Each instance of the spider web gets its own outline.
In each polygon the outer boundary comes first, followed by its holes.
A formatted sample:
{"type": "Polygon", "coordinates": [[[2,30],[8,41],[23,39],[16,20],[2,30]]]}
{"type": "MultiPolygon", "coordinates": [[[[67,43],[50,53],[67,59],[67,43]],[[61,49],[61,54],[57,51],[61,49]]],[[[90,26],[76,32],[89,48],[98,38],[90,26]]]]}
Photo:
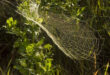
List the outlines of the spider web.
{"type": "Polygon", "coordinates": [[[86,22],[81,22],[77,23],[76,20],[70,17],[69,17],[63,13],[57,13],[50,11],[46,14],[44,14],[44,11],[40,11],[38,10],[39,8],[40,10],[39,5],[38,5],[32,2],[31,4],[30,2],[29,9],[30,11],[28,13],[24,10],[29,10],[27,9],[23,10],[25,11],[20,11],[18,12],[22,15],[28,20],[32,21],[37,24],[40,28],[44,30],[47,34],[53,41],[58,47],[61,51],[65,53],[66,55],[72,59],[76,59],[79,60],[84,59],[88,59],[93,58],[93,53],[94,53],[98,54],[99,52],[99,46],[100,40],[96,37],[94,33],[95,33],[94,29],[93,28],[92,30],[86,22]],[[39,17],[43,18],[43,22],[41,23],[40,24],[37,20],[36,22],[36,17],[39,18],[39,17]]]}
{"type": "Polygon", "coordinates": [[[36,3],[32,2],[30,2],[30,4],[27,8],[22,7],[22,10],[18,10],[17,13],[21,14],[23,16],[28,20],[33,22],[37,25],[43,30],[47,33],[47,34],[58,47],[63,53],[72,59],[82,60],[83,59],[89,59],[93,58],[93,55],[94,53],[99,54],[100,50],[99,47],[100,39],[99,39],[95,36],[95,32],[96,32],[94,29],[90,28],[88,23],[83,21],[84,22],[78,22],[77,24],[77,22],[74,18],[70,17],[69,18],[66,14],[62,13],[57,13],[50,11],[49,10],[47,14],[46,15],[44,10],[40,10],[41,8],[36,3]],[[43,20],[42,24],[41,22],[40,24],[38,20],[35,20],[41,17],[43,20]]]}

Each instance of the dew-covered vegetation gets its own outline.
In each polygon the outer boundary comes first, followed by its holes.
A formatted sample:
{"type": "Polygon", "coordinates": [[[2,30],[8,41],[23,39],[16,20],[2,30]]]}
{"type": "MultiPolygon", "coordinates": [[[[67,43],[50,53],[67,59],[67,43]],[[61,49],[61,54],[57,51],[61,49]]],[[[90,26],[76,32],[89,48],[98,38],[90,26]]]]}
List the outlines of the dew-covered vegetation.
{"type": "Polygon", "coordinates": [[[110,59],[110,1],[108,0],[0,0],[0,54],[0,75],[110,75],[110,65],[109,67],[110,59]]]}

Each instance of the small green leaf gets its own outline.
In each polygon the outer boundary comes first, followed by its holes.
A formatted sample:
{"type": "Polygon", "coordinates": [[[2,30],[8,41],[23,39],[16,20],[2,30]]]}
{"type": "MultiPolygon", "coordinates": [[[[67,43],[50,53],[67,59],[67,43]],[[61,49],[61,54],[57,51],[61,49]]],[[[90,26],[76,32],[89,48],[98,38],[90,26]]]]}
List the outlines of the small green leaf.
{"type": "Polygon", "coordinates": [[[10,22],[8,18],[6,22],[8,24],[10,24],[10,22]]]}
{"type": "Polygon", "coordinates": [[[43,46],[45,47],[44,48],[49,50],[53,47],[51,46],[53,45],[47,44],[43,46]]]}
{"type": "Polygon", "coordinates": [[[52,66],[52,59],[51,58],[47,58],[45,61],[45,66],[48,71],[50,71],[52,66]]]}
{"type": "Polygon", "coordinates": [[[44,40],[45,39],[41,39],[41,40],[37,42],[36,46],[41,46],[43,44],[44,40]]]}
{"type": "Polygon", "coordinates": [[[7,74],[8,75],[10,75],[10,69],[9,67],[7,74]]]}
{"type": "Polygon", "coordinates": [[[110,36],[110,31],[108,31],[108,35],[110,36]]]}
{"type": "Polygon", "coordinates": [[[17,24],[17,20],[14,20],[13,23],[13,25],[16,25],[17,24]]]}
{"type": "Polygon", "coordinates": [[[5,73],[1,67],[0,68],[0,72],[3,74],[1,75],[5,75],[5,73]]]}
{"type": "Polygon", "coordinates": [[[11,23],[9,19],[5,22],[7,23],[9,28],[11,27],[11,23]]]}
{"type": "Polygon", "coordinates": [[[107,73],[109,66],[109,61],[106,66],[106,67],[104,75],[107,75],[107,73]]]}
{"type": "Polygon", "coordinates": [[[7,19],[6,24],[7,22],[8,26],[7,28],[10,28],[15,27],[16,23],[17,25],[17,20],[13,20],[13,17],[9,17],[11,18],[7,19]]]}
{"type": "Polygon", "coordinates": [[[13,17],[10,17],[9,20],[11,22],[13,22],[13,17]]]}
{"type": "Polygon", "coordinates": [[[34,44],[29,44],[26,48],[26,52],[28,56],[29,54],[29,56],[33,54],[34,48],[34,44]]]}
{"type": "Polygon", "coordinates": [[[21,66],[26,67],[27,67],[26,60],[25,59],[21,59],[20,62],[21,66]]]}
{"type": "Polygon", "coordinates": [[[41,22],[42,24],[43,20],[42,18],[38,18],[37,20],[40,24],[41,22]]]}
{"type": "Polygon", "coordinates": [[[36,0],[36,3],[39,4],[42,2],[40,0],[36,0]]]}

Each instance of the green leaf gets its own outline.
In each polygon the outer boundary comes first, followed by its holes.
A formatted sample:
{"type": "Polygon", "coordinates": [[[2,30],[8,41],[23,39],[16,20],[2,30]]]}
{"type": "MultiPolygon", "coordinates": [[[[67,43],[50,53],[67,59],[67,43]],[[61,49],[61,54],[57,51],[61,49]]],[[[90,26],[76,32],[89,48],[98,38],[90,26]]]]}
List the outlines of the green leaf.
{"type": "Polygon", "coordinates": [[[109,61],[106,66],[106,67],[104,75],[107,75],[107,73],[109,66],[109,61]]]}
{"type": "Polygon", "coordinates": [[[34,48],[34,44],[29,44],[26,48],[26,52],[28,56],[29,54],[29,56],[33,54],[34,48]]]}
{"type": "Polygon", "coordinates": [[[16,25],[17,24],[17,20],[14,20],[13,23],[13,25],[16,25]]]}
{"type": "Polygon", "coordinates": [[[12,56],[8,63],[7,68],[7,70],[10,66],[12,62],[13,59],[12,56]]]}
{"type": "Polygon", "coordinates": [[[0,68],[0,72],[3,74],[1,75],[5,75],[5,73],[1,67],[0,68]]]}
{"type": "Polygon", "coordinates": [[[110,36],[110,31],[108,31],[108,35],[110,36]]]}
{"type": "Polygon", "coordinates": [[[10,69],[9,67],[7,74],[8,75],[10,75],[10,69]]]}
{"type": "Polygon", "coordinates": [[[40,0],[36,0],[36,3],[39,4],[42,2],[40,0]]]}
{"type": "Polygon", "coordinates": [[[10,24],[10,22],[8,18],[6,22],[8,24],[10,24]]]}
{"type": "Polygon", "coordinates": [[[19,61],[21,65],[21,66],[26,67],[27,67],[26,60],[24,59],[20,59],[20,61],[19,61]]]}
{"type": "Polygon", "coordinates": [[[45,66],[48,71],[50,71],[52,66],[52,59],[51,58],[47,58],[45,61],[45,66]]]}
{"type": "Polygon", "coordinates": [[[45,47],[44,48],[49,50],[53,47],[51,46],[53,45],[47,44],[43,46],[45,47]]]}
{"type": "MultiPolygon", "coordinates": [[[[7,28],[9,28],[15,27],[16,23],[17,25],[17,20],[13,20],[13,17],[9,17],[11,18],[7,19],[6,24],[7,22],[8,26],[7,28]]],[[[14,29],[15,29],[16,28],[14,28],[14,29]]]]}
{"type": "Polygon", "coordinates": [[[41,22],[42,24],[43,20],[42,18],[38,18],[37,20],[40,24],[41,22]]]}
{"type": "Polygon", "coordinates": [[[43,44],[44,40],[45,39],[41,39],[41,40],[37,42],[36,46],[41,46],[43,44]]]}
{"type": "Polygon", "coordinates": [[[11,23],[8,19],[6,22],[7,23],[9,28],[11,27],[11,23]]]}
{"type": "Polygon", "coordinates": [[[85,7],[81,7],[83,8],[77,10],[77,16],[81,15],[82,13],[85,9],[85,7]]]}
{"type": "Polygon", "coordinates": [[[100,9],[101,7],[101,5],[100,0],[98,0],[98,5],[100,9]]]}

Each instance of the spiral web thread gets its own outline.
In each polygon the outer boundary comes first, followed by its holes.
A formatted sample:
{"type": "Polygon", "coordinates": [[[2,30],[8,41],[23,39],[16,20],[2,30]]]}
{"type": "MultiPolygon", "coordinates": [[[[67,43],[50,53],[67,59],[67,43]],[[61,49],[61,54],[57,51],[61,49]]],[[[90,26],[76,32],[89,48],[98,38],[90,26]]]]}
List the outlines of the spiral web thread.
{"type": "Polygon", "coordinates": [[[83,59],[88,59],[93,58],[93,53],[95,52],[97,55],[99,52],[99,46],[100,40],[96,37],[94,33],[95,33],[94,30],[87,26],[90,26],[85,22],[77,23],[73,18],[69,17],[62,13],[55,13],[50,11],[50,12],[47,13],[49,14],[44,14],[43,11],[38,11],[39,7],[40,6],[33,2],[31,2],[27,9],[25,9],[21,11],[16,11],[20,14],[26,18],[26,19],[31,21],[38,25],[41,29],[45,31],[47,34],[58,47],[63,53],[72,59],[82,60],[83,59]],[[36,18],[40,18],[39,17],[43,18],[43,23],[39,23],[36,19],[36,18]],[[27,11],[28,10],[28,13],[27,11]]]}
{"type": "Polygon", "coordinates": [[[58,43],[59,46],[63,48],[62,51],[68,56],[73,59],[75,58],[76,59],[86,59],[90,57],[91,58],[92,58],[92,54],[95,52],[96,53],[98,53],[99,44],[99,40],[96,38],[93,30],[89,30],[91,29],[85,24],[87,23],[79,23],[77,24],[74,20],[69,18],[70,17],[67,17],[63,14],[64,15],[52,13],[48,13],[49,17],[48,15],[48,18],[45,19],[46,24],[44,25],[43,26],[52,34],[55,39],[56,43],[58,43]]]}

